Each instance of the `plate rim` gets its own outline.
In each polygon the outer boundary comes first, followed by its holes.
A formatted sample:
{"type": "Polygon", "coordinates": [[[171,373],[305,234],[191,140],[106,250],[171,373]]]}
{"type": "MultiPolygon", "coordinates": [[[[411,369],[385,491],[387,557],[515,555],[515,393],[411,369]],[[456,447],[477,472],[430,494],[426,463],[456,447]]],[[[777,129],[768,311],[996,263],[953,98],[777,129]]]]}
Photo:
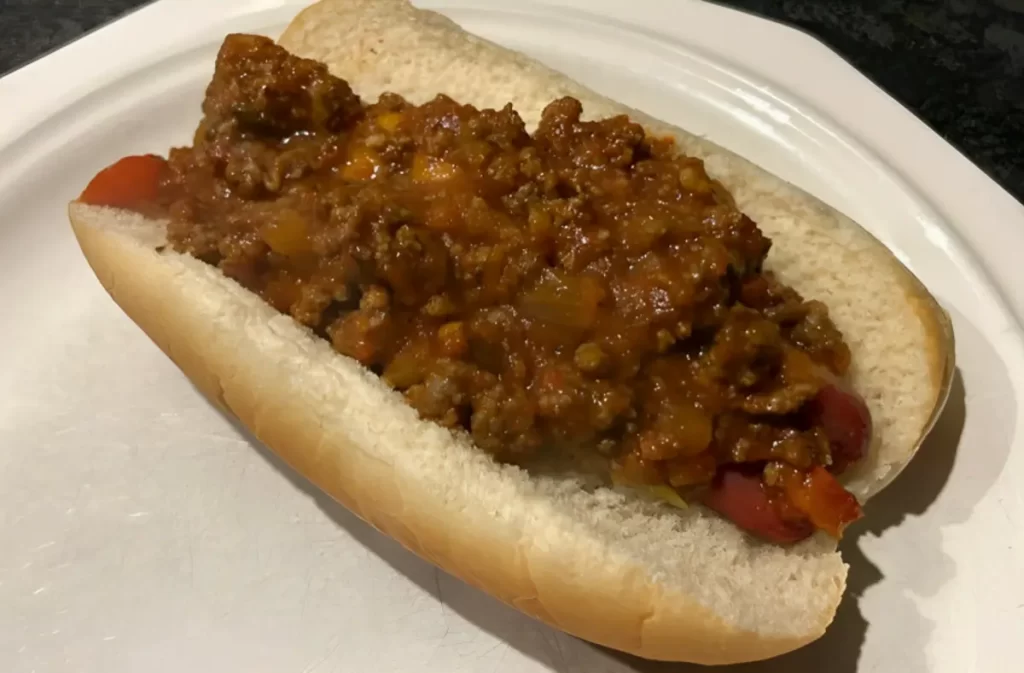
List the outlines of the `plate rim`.
{"type": "MultiPolygon", "coordinates": [[[[940,218],[949,223],[959,234],[960,230],[935,204],[933,200],[925,189],[919,186],[915,187],[915,183],[906,179],[908,189],[910,189],[913,196],[922,201],[930,207],[936,210],[940,218]]],[[[448,6],[462,4],[467,4],[467,2],[461,2],[457,0],[453,2],[445,2],[445,0],[430,0],[432,5],[448,6]]],[[[822,112],[823,116],[830,122],[843,129],[847,129],[839,120],[835,120],[826,112],[822,112]]],[[[855,137],[854,139],[861,142],[871,157],[876,157],[878,156],[873,147],[855,137]]],[[[277,2],[277,7],[267,10],[260,11],[278,11],[281,7],[301,4],[305,4],[305,2],[300,3],[295,1],[282,4],[277,2]]],[[[130,72],[135,68],[131,68],[121,72],[110,79],[118,80],[126,76],[130,76],[130,72]]],[[[171,4],[174,0],[159,0],[154,5],[143,9],[139,13],[154,6],[160,5],[167,6],[171,4]]],[[[879,160],[883,162],[886,168],[896,172],[896,169],[889,163],[879,156],[879,160]]],[[[222,25],[227,21],[231,20],[231,17],[226,17],[217,21],[215,25],[222,25]]],[[[67,106],[72,106],[80,102],[83,98],[79,97],[74,100],[67,103],[67,106]]],[[[965,241],[964,246],[969,250],[974,251],[976,250],[970,243],[965,241]]],[[[793,95],[800,101],[807,100],[794,91],[793,95]]],[[[0,81],[0,97],[4,96],[3,81],[0,81]]],[[[812,100],[807,102],[812,105],[814,110],[819,111],[818,107],[814,105],[812,100]]],[[[478,0],[474,0],[472,4],[477,7],[481,4],[478,0]]],[[[102,30],[91,36],[93,39],[98,35],[102,35],[102,30]]],[[[696,52],[696,50],[691,49],[687,46],[683,46],[687,51],[696,52]]],[[[790,90],[783,85],[780,85],[787,94],[790,90]]],[[[160,58],[160,54],[154,54],[152,58],[160,58]]],[[[552,2],[556,2],[559,0],[549,0],[545,4],[552,2]]],[[[105,84],[98,88],[109,85],[110,81],[105,84]]],[[[985,288],[990,289],[994,292],[996,288],[985,288]]],[[[175,50],[178,53],[185,50],[175,50]]],[[[649,0],[653,3],[657,0],[649,0]]],[[[896,175],[902,177],[901,173],[896,175]]],[[[994,286],[998,284],[993,281],[994,286]]],[[[832,53],[830,49],[828,53],[832,53]]]]}

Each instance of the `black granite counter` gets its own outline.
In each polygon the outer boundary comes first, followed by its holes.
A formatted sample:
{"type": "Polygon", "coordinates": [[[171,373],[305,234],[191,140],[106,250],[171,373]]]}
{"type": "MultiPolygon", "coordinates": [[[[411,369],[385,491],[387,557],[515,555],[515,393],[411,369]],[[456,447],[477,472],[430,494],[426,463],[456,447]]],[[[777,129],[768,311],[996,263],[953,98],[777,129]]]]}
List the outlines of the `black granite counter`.
{"type": "MultiPolygon", "coordinates": [[[[1024,202],[1024,0],[725,0],[721,3],[795,25],[821,39],[918,115],[1012,193],[1024,202]]],[[[142,4],[146,0],[0,0],[0,73],[7,72],[142,4]]]]}

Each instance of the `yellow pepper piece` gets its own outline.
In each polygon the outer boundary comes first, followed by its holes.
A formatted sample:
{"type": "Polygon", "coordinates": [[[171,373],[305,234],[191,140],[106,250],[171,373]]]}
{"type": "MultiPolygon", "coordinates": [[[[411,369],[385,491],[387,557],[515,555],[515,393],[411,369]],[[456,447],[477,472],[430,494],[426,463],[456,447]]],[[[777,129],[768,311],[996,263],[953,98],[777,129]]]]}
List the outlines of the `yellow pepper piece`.
{"type": "Polygon", "coordinates": [[[412,178],[414,182],[422,184],[445,181],[453,179],[461,172],[457,165],[433,158],[418,152],[414,157],[412,168],[412,178]]]}
{"type": "Polygon", "coordinates": [[[261,233],[264,240],[275,253],[287,256],[294,256],[311,251],[311,243],[309,239],[307,226],[303,218],[295,211],[285,211],[278,219],[264,227],[261,233]]]}
{"type": "Polygon", "coordinates": [[[350,154],[347,162],[341,173],[344,179],[352,181],[364,181],[373,178],[380,165],[380,159],[376,152],[366,147],[356,147],[350,154]]]}
{"type": "Polygon", "coordinates": [[[388,133],[394,133],[402,120],[402,114],[397,112],[393,112],[379,115],[376,120],[378,127],[388,133]]]}

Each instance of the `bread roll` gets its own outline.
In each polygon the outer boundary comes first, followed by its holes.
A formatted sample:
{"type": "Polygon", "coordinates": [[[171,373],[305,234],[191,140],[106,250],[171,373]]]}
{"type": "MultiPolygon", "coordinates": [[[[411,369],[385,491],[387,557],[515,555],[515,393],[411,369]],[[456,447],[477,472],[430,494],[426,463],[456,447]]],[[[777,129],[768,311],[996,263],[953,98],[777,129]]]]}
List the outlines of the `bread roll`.
{"type": "MultiPolygon", "coordinates": [[[[787,652],[820,637],[831,621],[844,590],[847,570],[830,538],[820,534],[792,547],[757,542],[727,521],[697,506],[681,511],[605,488],[587,489],[572,478],[533,474],[496,462],[461,436],[419,418],[414,410],[370,372],[205,263],[165,248],[165,224],[136,214],[74,202],[69,211],[74,231],[92,268],[113,299],[215,404],[231,413],[290,466],[368,522],[429,561],[532,616],[586,640],[651,659],[720,664],[761,659],[787,652]]],[[[870,406],[875,430],[869,457],[852,474],[846,485],[863,500],[883,486],[908,462],[942,405],[952,367],[949,321],[924,288],[880,243],[847,218],[812,197],[717,146],[603,98],[523,56],[468,35],[450,21],[397,0],[325,0],[299,14],[279,42],[293,54],[322,61],[366,99],[388,89],[418,103],[442,93],[479,107],[500,107],[510,100],[531,129],[548,101],[568,94],[581,100],[590,118],[627,112],[654,133],[674,135],[683,151],[704,159],[711,175],[724,183],[741,207],[775,241],[768,263],[786,284],[826,303],[853,352],[852,382],[870,406]]]]}

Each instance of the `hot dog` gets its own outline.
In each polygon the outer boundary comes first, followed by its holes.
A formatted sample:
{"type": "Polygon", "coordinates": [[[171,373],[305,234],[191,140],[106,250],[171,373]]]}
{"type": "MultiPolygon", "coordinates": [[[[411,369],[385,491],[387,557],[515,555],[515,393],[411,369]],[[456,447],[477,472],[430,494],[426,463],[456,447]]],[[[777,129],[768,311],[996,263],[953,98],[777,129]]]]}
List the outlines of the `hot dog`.
{"type": "Polygon", "coordinates": [[[875,241],[836,212],[703,141],[619,108],[522,57],[470,38],[453,25],[405,3],[321,2],[299,16],[276,46],[253,36],[230,36],[224,43],[193,147],[123,160],[100,173],[71,207],[71,221],[88,261],[116,301],[214,402],[231,411],[302,474],[410,549],[533,616],[589,640],[651,658],[718,663],[770,657],[817,638],[832,617],[846,574],[833,546],[876,483],[906,464],[942,403],[949,337],[944,315],[920,284],[875,241]],[[910,356],[900,361],[872,346],[870,328],[897,319],[910,356]],[[867,273],[875,283],[849,287],[820,261],[844,257],[843,277],[867,273]],[[438,63],[460,76],[438,79],[438,63]],[[900,398],[899,418],[886,404],[900,398]]]}

